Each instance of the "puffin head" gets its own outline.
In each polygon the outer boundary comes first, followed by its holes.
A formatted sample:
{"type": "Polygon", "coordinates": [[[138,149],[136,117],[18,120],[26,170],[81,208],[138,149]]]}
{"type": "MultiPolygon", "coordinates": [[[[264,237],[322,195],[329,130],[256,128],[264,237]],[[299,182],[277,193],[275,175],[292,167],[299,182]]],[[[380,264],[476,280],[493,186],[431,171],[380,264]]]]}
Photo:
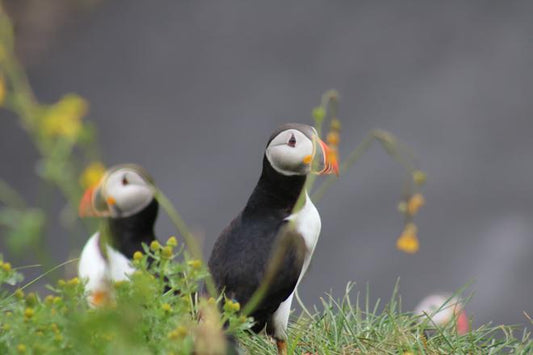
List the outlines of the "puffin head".
{"type": "Polygon", "coordinates": [[[265,153],[266,158],[274,170],[281,174],[288,176],[299,175],[306,175],[310,173],[321,174],[329,174],[334,173],[338,175],[339,168],[336,160],[327,144],[320,139],[314,127],[305,124],[289,123],[281,126],[273,133],[268,142],[265,153]]]}
{"type": "Polygon", "coordinates": [[[466,334],[469,329],[469,322],[465,311],[464,310],[462,302],[450,295],[442,294],[434,294],[426,297],[416,306],[414,313],[418,315],[426,315],[430,317],[435,326],[441,327],[445,326],[454,320],[457,333],[461,335],[466,334]]]}
{"type": "Polygon", "coordinates": [[[137,165],[131,164],[118,165],[108,169],[97,185],[86,190],[80,203],[79,210],[80,217],[104,217],[119,218],[128,217],[136,214],[141,211],[151,203],[154,198],[154,187],[153,180],[143,168],[137,165]]]}

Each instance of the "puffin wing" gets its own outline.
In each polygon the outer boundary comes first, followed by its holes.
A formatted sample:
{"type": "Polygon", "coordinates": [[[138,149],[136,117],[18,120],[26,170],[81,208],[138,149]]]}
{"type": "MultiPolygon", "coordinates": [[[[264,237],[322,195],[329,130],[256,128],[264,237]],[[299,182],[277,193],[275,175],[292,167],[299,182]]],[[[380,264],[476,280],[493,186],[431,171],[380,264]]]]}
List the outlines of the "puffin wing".
{"type": "Polygon", "coordinates": [[[281,302],[287,299],[294,290],[299,280],[302,273],[307,254],[307,248],[304,238],[301,233],[292,228],[288,222],[285,222],[278,235],[270,256],[262,282],[268,285],[266,294],[263,303],[271,304],[277,308],[281,302]]]}
{"type": "Polygon", "coordinates": [[[218,238],[209,261],[209,267],[216,284],[220,290],[224,290],[226,297],[237,300],[244,306],[263,282],[268,283],[267,291],[262,300],[251,315],[255,318],[257,325],[254,329],[260,329],[281,303],[287,299],[294,290],[302,272],[307,248],[303,236],[291,227],[291,221],[274,222],[262,219],[262,223],[243,223],[240,215],[231,222],[218,238]],[[266,226],[275,227],[270,229],[266,226]]]}

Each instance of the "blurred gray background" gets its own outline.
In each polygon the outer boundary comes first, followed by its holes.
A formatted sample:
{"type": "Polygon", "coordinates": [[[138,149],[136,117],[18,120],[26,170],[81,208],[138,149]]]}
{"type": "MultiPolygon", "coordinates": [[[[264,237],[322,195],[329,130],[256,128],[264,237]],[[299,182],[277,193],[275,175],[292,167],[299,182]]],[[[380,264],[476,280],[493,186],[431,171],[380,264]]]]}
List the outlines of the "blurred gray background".
{"type": "MultiPolygon", "coordinates": [[[[421,248],[417,255],[405,255],[394,247],[404,222],[395,207],[402,196],[404,172],[377,145],[347,174],[343,176],[318,205],[324,226],[308,276],[299,290],[306,304],[317,304],[326,291],[341,296],[348,281],[355,281],[362,294],[369,283],[372,297],[388,299],[399,276],[404,310],[412,309],[423,296],[436,291],[454,291],[472,280],[475,294],[467,309],[477,325],[486,322],[527,324],[523,311],[533,315],[533,190],[533,138],[533,1],[426,1],[262,2],[109,0],[76,9],[62,1],[29,1],[49,18],[41,23],[20,15],[25,40],[19,49],[38,99],[51,103],[67,92],[75,92],[90,100],[90,119],[97,124],[106,165],[133,161],[147,167],[196,233],[202,236],[206,256],[219,232],[240,211],[259,177],[265,141],[276,126],[287,121],[312,122],[310,113],[324,91],[335,87],[341,94],[340,118],[342,122],[341,159],[354,148],[371,128],[388,129],[415,150],[421,167],[430,177],[424,191],[427,203],[417,218],[421,248]]],[[[2,113],[0,148],[1,175],[33,199],[39,189],[33,168],[37,155],[14,119],[2,113]]],[[[58,262],[69,257],[64,241],[72,237],[80,248],[85,238],[69,236],[58,226],[52,226],[51,233],[58,262]]],[[[161,240],[175,233],[167,217],[162,215],[156,229],[161,240]]],[[[14,2],[10,2],[14,11],[25,12],[14,2]]]]}

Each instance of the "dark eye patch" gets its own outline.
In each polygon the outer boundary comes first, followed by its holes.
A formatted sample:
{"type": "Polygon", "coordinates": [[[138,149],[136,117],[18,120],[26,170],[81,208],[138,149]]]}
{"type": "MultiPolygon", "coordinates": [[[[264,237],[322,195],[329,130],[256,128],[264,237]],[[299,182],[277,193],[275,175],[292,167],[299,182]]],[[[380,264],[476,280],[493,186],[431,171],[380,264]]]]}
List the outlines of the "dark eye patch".
{"type": "Polygon", "coordinates": [[[289,138],[288,145],[291,147],[295,147],[296,143],[296,139],[294,135],[295,134],[292,134],[290,140],[289,138]]]}
{"type": "Polygon", "coordinates": [[[129,182],[125,174],[122,179],[122,184],[124,185],[128,185],[129,183],[129,182]]]}

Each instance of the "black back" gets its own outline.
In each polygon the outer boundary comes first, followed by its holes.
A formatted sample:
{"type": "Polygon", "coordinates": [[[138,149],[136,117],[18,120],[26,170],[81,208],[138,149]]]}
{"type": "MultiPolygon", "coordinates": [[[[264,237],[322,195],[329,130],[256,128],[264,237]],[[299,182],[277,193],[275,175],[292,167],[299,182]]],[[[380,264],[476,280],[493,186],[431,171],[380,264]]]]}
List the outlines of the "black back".
{"type": "MultiPolygon", "coordinates": [[[[280,231],[286,223],[284,219],[290,215],[305,184],[306,176],[285,176],[274,170],[264,156],[262,174],[244,209],[225,229],[217,239],[209,260],[209,267],[219,292],[223,290],[228,298],[232,298],[245,305],[264,279],[266,270],[280,231]]],[[[303,258],[299,257],[299,252],[291,247],[285,252],[281,263],[265,297],[252,314],[256,322],[255,331],[260,331],[273,313],[279,306],[293,291],[299,278],[303,263],[303,258]]]]}
{"type": "Polygon", "coordinates": [[[109,238],[108,242],[113,248],[121,253],[131,260],[135,251],[143,251],[142,246],[142,242],[148,245],[156,239],[154,231],[154,227],[158,212],[159,204],[154,198],[147,207],[139,212],[129,217],[115,218],[107,218],[105,222],[109,232],[109,238]]]}

